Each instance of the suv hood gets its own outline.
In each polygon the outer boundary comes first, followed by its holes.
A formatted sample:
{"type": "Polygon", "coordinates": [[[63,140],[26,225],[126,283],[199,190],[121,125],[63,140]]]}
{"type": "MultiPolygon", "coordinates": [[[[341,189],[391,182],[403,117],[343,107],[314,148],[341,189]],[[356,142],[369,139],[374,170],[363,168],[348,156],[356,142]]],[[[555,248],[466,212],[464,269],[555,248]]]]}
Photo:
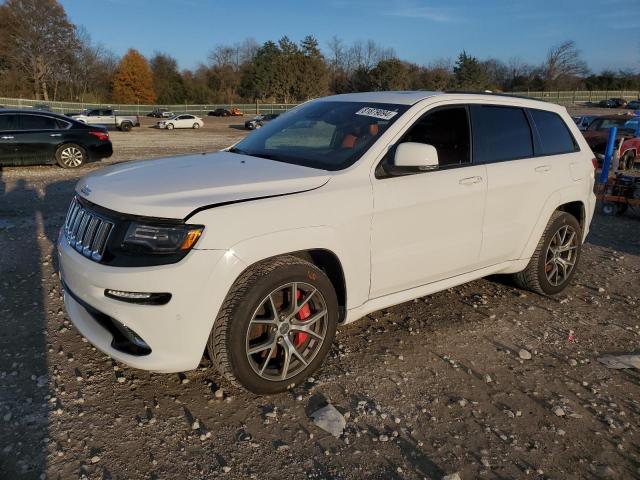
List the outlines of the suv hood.
{"type": "Polygon", "coordinates": [[[98,205],[117,212],[143,216],[183,219],[198,208],[225,203],[300,192],[315,189],[327,183],[330,177],[326,171],[228,152],[211,153],[132,162],[111,166],[88,175],[80,180],[76,186],[77,194],[98,205]]]}

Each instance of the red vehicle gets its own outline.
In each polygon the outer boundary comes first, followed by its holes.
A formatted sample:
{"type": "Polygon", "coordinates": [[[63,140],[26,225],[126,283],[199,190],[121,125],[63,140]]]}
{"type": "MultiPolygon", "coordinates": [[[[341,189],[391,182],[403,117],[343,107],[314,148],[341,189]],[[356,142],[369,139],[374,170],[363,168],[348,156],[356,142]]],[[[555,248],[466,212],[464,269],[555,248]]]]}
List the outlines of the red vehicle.
{"type": "Polygon", "coordinates": [[[623,139],[620,154],[619,170],[624,170],[633,168],[636,161],[640,155],[640,138],[636,134],[640,117],[627,115],[609,115],[598,117],[592,121],[587,130],[582,132],[587,142],[595,154],[600,164],[604,158],[609,134],[609,129],[614,126],[618,128],[617,139],[623,139]]]}

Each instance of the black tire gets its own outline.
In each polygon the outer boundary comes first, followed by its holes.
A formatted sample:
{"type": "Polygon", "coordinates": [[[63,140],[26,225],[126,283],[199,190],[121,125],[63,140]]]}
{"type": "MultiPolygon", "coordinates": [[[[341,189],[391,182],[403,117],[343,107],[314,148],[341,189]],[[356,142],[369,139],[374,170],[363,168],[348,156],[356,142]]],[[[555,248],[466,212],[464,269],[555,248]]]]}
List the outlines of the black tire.
{"type": "Polygon", "coordinates": [[[617,210],[616,215],[618,215],[619,216],[624,214],[628,209],[628,204],[624,203],[617,203],[616,206],[617,206],[617,210]]]}
{"type": "Polygon", "coordinates": [[[174,125],[172,123],[168,123],[166,126],[167,131],[168,130],[172,130],[174,129],[174,125]]]}
{"type": "Polygon", "coordinates": [[[73,169],[78,168],[86,162],[87,156],[85,149],[79,145],[71,143],[60,145],[58,148],[55,155],[56,160],[59,166],[66,169],[73,169]]]}
{"type": "Polygon", "coordinates": [[[618,212],[618,204],[614,202],[610,202],[606,201],[602,203],[601,207],[601,211],[604,215],[611,216],[616,215],[618,212]]]}
{"type": "Polygon", "coordinates": [[[201,126],[197,123],[194,123],[192,127],[194,129],[199,129],[200,127],[201,126]]]}
{"type": "Polygon", "coordinates": [[[519,287],[525,289],[544,295],[554,295],[560,293],[567,287],[574,275],[579,262],[582,243],[582,230],[578,221],[574,216],[568,213],[560,211],[555,211],[551,217],[530,260],[526,268],[522,271],[513,275],[513,279],[519,287]],[[577,247],[575,251],[574,265],[564,280],[559,285],[555,285],[547,278],[546,265],[547,254],[554,235],[566,226],[570,226],[576,233],[577,239],[577,247]]]}
{"type": "Polygon", "coordinates": [[[636,158],[635,154],[632,152],[628,152],[624,155],[627,156],[626,170],[631,170],[635,168],[635,164],[636,158]]]}
{"type": "Polygon", "coordinates": [[[120,130],[124,132],[128,132],[131,131],[132,127],[133,127],[131,123],[129,122],[122,122],[120,126],[120,130]]]}
{"type": "Polygon", "coordinates": [[[214,364],[222,375],[232,383],[257,394],[272,394],[288,390],[305,379],[319,367],[332,345],[338,321],[338,309],[337,298],[334,288],[324,272],[311,263],[294,256],[286,255],[258,263],[247,269],[236,281],[229,292],[219,312],[207,344],[207,349],[214,364]],[[260,306],[263,299],[276,289],[290,282],[303,282],[316,288],[325,301],[327,311],[325,335],[314,356],[304,369],[292,377],[282,381],[264,379],[255,372],[249,361],[246,348],[247,337],[253,315],[260,306]]]}

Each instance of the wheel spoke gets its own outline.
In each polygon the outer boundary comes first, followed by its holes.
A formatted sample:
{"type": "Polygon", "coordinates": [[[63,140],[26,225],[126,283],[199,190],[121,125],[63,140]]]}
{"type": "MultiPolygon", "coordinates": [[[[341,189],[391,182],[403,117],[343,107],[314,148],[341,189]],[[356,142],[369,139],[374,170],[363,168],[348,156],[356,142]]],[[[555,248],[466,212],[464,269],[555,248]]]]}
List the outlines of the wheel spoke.
{"type": "Polygon", "coordinates": [[[276,342],[274,338],[272,338],[268,341],[260,344],[250,348],[249,347],[247,351],[248,355],[252,355],[263,351],[267,349],[270,349],[276,342]]]}
{"type": "Polygon", "coordinates": [[[316,313],[312,316],[304,320],[295,320],[291,325],[291,329],[296,330],[305,331],[315,324],[318,320],[322,318],[327,314],[327,310],[323,310],[316,313]]]}
{"type": "Polygon", "coordinates": [[[277,347],[277,343],[273,342],[268,355],[267,355],[263,364],[260,370],[260,374],[262,375],[266,369],[272,357],[274,352],[277,347]]]}
{"type": "Polygon", "coordinates": [[[281,376],[281,380],[285,380],[287,376],[289,369],[291,358],[291,353],[286,345],[283,348],[284,355],[284,359],[282,369],[281,376]]]}
{"type": "Polygon", "coordinates": [[[296,347],[291,341],[288,336],[289,335],[286,335],[282,337],[285,345],[289,352],[296,356],[299,360],[301,362],[307,367],[308,363],[300,353],[297,349],[296,347]]]}
{"type": "MultiPolygon", "coordinates": [[[[314,288],[314,290],[305,297],[303,301],[299,304],[298,304],[296,299],[296,306],[292,314],[291,313],[291,317],[295,317],[305,305],[307,305],[313,296],[317,291],[318,290],[314,288]]],[[[297,298],[297,293],[296,296],[297,298]]]]}

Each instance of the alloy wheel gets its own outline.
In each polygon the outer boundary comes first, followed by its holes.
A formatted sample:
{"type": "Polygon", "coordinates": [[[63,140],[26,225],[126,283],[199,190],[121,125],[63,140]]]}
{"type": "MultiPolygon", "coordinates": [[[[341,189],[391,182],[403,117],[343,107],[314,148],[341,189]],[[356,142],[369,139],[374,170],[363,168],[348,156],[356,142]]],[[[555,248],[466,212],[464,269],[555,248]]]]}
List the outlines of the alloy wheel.
{"type": "Polygon", "coordinates": [[[245,351],[250,365],[255,373],[264,379],[272,381],[282,381],[290,379],[304,370],[315,358],[322,346],[328,329],[328,311],[326,301],[318,289],[304,282],[291,282],[275,289],[261,301],[254,313],[247,329],[245,351]]]}
{"type": "Polygon", "coordinates": [[[83,154],[81,150],[76,147],[68,147],[63,149],[60,155],[61,160],[64,165],[71,168],[80,166],[83,161],[83,154]]]}
{"type": "Polygon", "coordinates": [[[558,229],[552,238],[547,250],[545,260],[545,273],[548,281],[554,286],[558,286],[564,283],[569,277],[575,265],[578,251],[578,235],[576,230],[570,225],[564,225],[558,229]]]}

